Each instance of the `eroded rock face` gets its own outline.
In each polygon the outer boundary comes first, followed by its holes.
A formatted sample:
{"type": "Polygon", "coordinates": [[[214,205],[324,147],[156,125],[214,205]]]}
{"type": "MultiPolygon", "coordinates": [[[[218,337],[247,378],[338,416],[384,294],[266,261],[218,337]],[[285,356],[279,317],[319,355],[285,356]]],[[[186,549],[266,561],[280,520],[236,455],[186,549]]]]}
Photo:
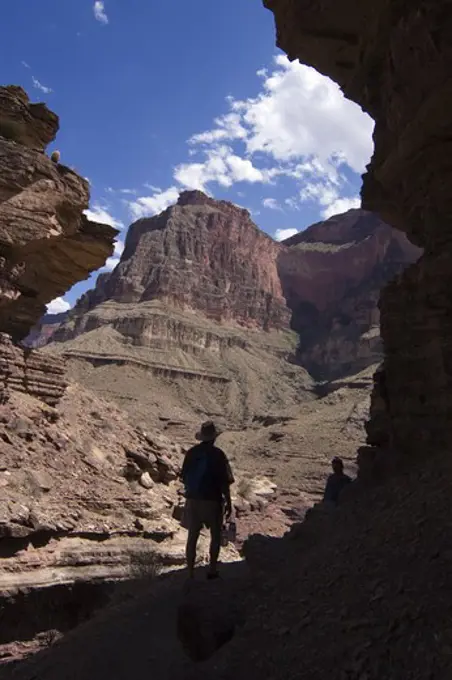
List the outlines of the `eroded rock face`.
{"type": "Polygon", "coordinates": [[[54,138],[58,128],[58,118],[42,104],[31,105],[24,91],[16,87],[0,88],[0,330],[9,333],[17,340],[23,339],[43,314],[47,303],[66,292],[73,284],[88,277],[91,272],[101,267],[113,250],[113,240],[117,232],[109,226],[89,222],[83,214],[89,203],[89,183],[68,168],[53,162],[42,152],[46,145],[54,138]]]}
{"type": "Polygon", "coordinates": [[[387,395],[387,407],[395,448],[408,454],[450,447],[452,409],[450,368],[452,349],[450,341],[451,293],[450,279],[452,248],[450,237],[452,208],[452,169],[449,150],[452,133],[450,110],[452,86],[452,54],[450,50],[452,19],[449,3],[444,0],[426,2],[407,0],[398,3],[340,2],[329,0],[321,3],[295,2],[291,0],[266,0],[265,5],[275,13],[279,45],[292,58],[310,64],[339,83],[347,96],[360,104],[375,120],[375,153],[364,179],[362,195],[364,207],[378,213],[388,223],[406,232],[410,239],[425,250],[424,256],[385,289],[380,302],[382,335],[386,354],[384,367],[387,395]]]}
{"type": "Polygon", "coordinates": [[[57,116],[47,109],[46,105],[41,103],[31,104],[25,91],[19,86],[0,87],[0,135],[33,149],[44,150],[55,138],[59,128],[59,121],[57,116]]]}
{"type": "Polygon", "coordinates": [[[213,201],[202,192],[183,192],[177,204],[156,217],[140,220],[131,226],[120,265],[112,273],[101,278],[95,290],[86,294],[78,306],[78,311],[87,310],[107,300],[129,303],[145,302],[157,299],[168,302],[181,309],[193,309],[218,322],[225,322],[257,329],[288,328],[290,313],[285,302],[277,270],[276,261],[279,250],[279,245],[256,227],[247,211],[223,201],[213,201]]]}
{"type": "Polygon", "coordinates": [[[285,242],[278,261],[278,267],[284,293],[292,313],[292,326],[300,335],[298,359],[315,378],[331,379],[348,374],[356,373],[379,360],[382,355],[378,302],[380,291],[387,282],[420,256],[421,250],[409,242],[404,234],[391,228],[374,215],[362,210],[352,210],[312,226],[285,242]]]}
{"type": "Polygon", "coordinates": [[[50,405],[55,406],[63,396],[67,385],[64,361],[59,357],[23,349],[13,344],[10,337],[0,332],[0,403],[7,401],[10,391],[21,392],[35,397],[50,405]]]}

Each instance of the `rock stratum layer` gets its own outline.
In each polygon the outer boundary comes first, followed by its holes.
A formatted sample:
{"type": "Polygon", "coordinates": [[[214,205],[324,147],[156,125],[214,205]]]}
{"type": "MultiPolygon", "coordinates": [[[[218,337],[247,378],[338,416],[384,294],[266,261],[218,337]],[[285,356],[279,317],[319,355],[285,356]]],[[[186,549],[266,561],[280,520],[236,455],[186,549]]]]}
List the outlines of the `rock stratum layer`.
{"type": "Polygon", "coordinates": [[[130,228],[120,263],[112,273],[100,275],[95,289],[84,295],[63,324],[52,336],[48,351],[62,353],[69,358],[74,377],[107,397],[116,399],[136,416],[147,418],[153,413],[156,417],[193,421],[201,412],[231,425],[249,422],[254,416],[282,412],[290,406],[313,396],[313,381],[304,369],[288,361],[296,352],[296,335],[289,329],[290,311],[286,305],[278,272],[278,255],[282,247],[257,228],[246,211],[226,202],[215,201],[200,192],[182,193],[177,204],[154,218],[140,220],[130,228]]]}
{"type": "Polygon", "coordinates": [[[8,335],[0,333],[0,403],[4,403],[7,399],[10,392],[15,391],[26,393],[39,399],[51,406],[55,406],[63,396],[68,383],[65,376],[65,364],[59,357],[23,349],[14,345],[8,335]]]}
{"type": "MultiPolygon", "coordinates": [[[[100,275],[95,289],[84,295],[59,328],[53,331],[49,351],[60,352],[78,362],[73,376],[109,398],[113,397],[136,413],[158,411],[160,416],[181,417],[180,405],[237,423],[270,413],[277,414],[308,397],[314,383],[296,363],[311,371],[315,378],[330,378],[357,372],[381,359],[379,336],[377,297],[383,283],[417,257],[420,251],[399,234],[368,213],[354,211],[312,227],[285,244],[278,244],[256,227],[246,211],[224,201],[215,201],[200,192],[184,192],[176,205],[156,217],[139,221],[130,228],[120,264],[112,273],[100,275]],[[120,372],[121,363],[135,370],[134,380],[120,372]],[[145,373],[153,375],[154,390],[146,386],[145,373]],[[301,338],[296,353],[297,336],[289,331],[289,322],[301,338]]],[[[39,332],[31,341],[41,344],[39,332]]]]}
{"type": "Polygon", "coordinates": [[[288,305],[292,312],[292,326],[299,334],[298,360],[316,379],[333,379],[340,376],[356,373],[379,360],[383,354],[380,333],[379,294],[384,285],[420,256],[421,250],[409,242],[405,234],[391,228],[371,213],[361,210],[351,210],[346,213],[314,225],[287,240],[279,258],[278,267],[283,289],[288,305]]]}
{"type": "Polygon", "coordinates": [[[93,291],[89,292],[79,303],[78,310],[87,309],[106,301],[136,304],[158,299],[182,310],[197,310],[213,321],[266,330],[288,327],[290,318],[279,279],[276,263],[279,247],[269,236],[260,231],[252,221],[248,212],[230,203],[211,199],[201,192],[182,192],[177,204],[156,217],[140,220],[130,227],[124,252],[120,263],[112,273],[104,276],[93,291]]]}
{"type": "Polygon", "coordinates": [[[0,330],[9,333],[17,341],[27,336],[30,329],[42,317],[47,303],[66,292],[77,281],[87,278],[91,272],[101,267],[113,250],[113,241],[117,232],[108,226],[90,222],[83,213],[89,203],[89,183],[69,168],[51,161],[44,153],[44,149],[54,138],[58,129],[58,118],[43,104],[30,104],[27,95],[20,87],[0,87],[0,330]]]}

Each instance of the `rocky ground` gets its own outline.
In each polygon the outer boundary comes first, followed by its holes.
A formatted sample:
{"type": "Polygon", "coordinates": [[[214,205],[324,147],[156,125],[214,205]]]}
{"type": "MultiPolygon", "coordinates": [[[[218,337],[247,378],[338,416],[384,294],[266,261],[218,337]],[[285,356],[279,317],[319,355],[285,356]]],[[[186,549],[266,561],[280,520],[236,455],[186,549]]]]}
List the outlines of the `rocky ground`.
{"type": "Polygon", "coordinates": [[[427,464],[414,461],[408,470],[400,472],[382,487],[352,489],[337,512],[315,514],[284,540],[252,540],[248,548],[248,571],[238,564],[225,568],[223,585],[207,587],[199,583],[188,597],[182,593],[182,575],[156,582],[144,598],[105,613],[27,663],[5,670],[4,679],[83,680],[90,678],[122,680],[151,674],[157,680],[171,678],[175,680],[239,679],[253,677],[352,680],[448,679],[452,671],[449,594],[450,586],[450,481],[452,470],[449,456],[433,455],[427,464]],[[177,638],[176,622],[179,618],[179,633],[189,654],[209,653],[221,639],[208,631],[224,631],[224,640],[233,639],[203,664],[192,662],[177,638]],[[193,631],[189,635],[180,621],[188,612],[193,631]],[[205,601],[215,602],[215,613],[206,614],[205,601]],[[437,598],[438,588],[444,597],[437,598]]]}
{"type": "MultiPolygon", "coordinates": [[[[133,579],[137,573],[184,566],[185,531],[180,525],[182,496],[177,478],[185,447],[193,443],[197,422],[193,421],[191,429],[174,430],[171,438],[149,427],[131,425],[128,414],[79,385],[72,383],[55,409],[27,394],[11,391],[0,416],[0,461],[2,558],[0,568],[1,599],[6,628],[0,626],[0,654],[9,659],[28,654],[44,644],[51,631],[65,632],[92,613],[86,601],[92,600],[94,609],[104,606],[111,598],[110,585],[116,581],[133,579]],[[55,615],[54,600],[66,602],[70,618],[55,615]],[[13,626],[18,611],[23,614],[13,626]]],[[[320,497],[332,453],[343,455],[352,472],[357,447],[363,440],[362,425],[367,413],[371,371],[343,384],[329,387],[335,391],[283,417],[258,420],[251,427],[223,432],[218,441],[230,458],[237,481],[233,491],[239,529],[237,547],[253,532],[279,537],[320,497]]],[[[225,561],[238,559],[237,551],[232,545],[222,556],[225,561]]],[[[200,562],[207,558],[207,536],[200,545],[200,562]]]]}
{"type": "Polygon", "coordinates": [[[63,355],[69,359],[69,376],[106,398],[113,399],[129,412],[135,422],[145,422],[152,418],[156,426],[173,421],[182,421],[186,426],[206,413],[228,427],[247,426],[255,415],[282,414],[288,409],[313,398],[314,382],[305,369],[287,361],[296,351],[296,335],[287,330],[268,333],[220,325],[199,314],[181,310],[159,301],[137,303],[109,302],[97,306],[82,316],[87,331],[63,342],[53,342],[45,348],[46,352],[63,355]]]}

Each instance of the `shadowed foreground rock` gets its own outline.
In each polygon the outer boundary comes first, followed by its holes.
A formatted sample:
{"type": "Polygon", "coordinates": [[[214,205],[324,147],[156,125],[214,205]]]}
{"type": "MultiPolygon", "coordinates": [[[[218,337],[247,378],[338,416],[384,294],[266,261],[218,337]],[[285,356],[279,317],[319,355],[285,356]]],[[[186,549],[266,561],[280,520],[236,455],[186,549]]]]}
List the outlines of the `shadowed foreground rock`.
{"type": "Polygon", "coordinates": [[[192,589],[179,606],[177,614],[177,632],[179,640],[186,654],[192,661],[199,662],[205,661],[216,653],[219,649],[232,640],[236,631],[237,626],[242,622],[242,615],[237,600],[237,594],[229,582],[217,581],[204,584],[196,582],[192,584],[192,589]]]}
{"type": "Polygon", "coordinates": [[[116,230],[108,226],[90,222],[82,212],[89,206],[89,183],[69,168],[51,161],[42,150],[54,138],[58,128],[58,118],[43,104],[30,104],[27,95],[20,87],[0,87],[0,331],[8,332],[15,340],[23,339],[44,313],[46,304],[63,294],[77,282],[87,278],[91,272],[100,268],[112,252],[116,230]]]}

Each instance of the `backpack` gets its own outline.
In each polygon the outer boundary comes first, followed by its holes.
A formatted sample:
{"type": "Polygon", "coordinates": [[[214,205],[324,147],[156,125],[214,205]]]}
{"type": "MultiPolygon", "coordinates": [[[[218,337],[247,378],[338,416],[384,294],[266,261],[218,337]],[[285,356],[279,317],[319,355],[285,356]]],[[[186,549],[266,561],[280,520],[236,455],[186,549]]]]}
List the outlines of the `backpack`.
{"type": "Polygon", "coordinates": [[[195,497],[201,494],[202,491],[205,486],[205,480],[209,473],[209,453],[202,451],[197,453],[196,457],[192,460],[184,478],[185,492],[188,497],[195,497]]]}

